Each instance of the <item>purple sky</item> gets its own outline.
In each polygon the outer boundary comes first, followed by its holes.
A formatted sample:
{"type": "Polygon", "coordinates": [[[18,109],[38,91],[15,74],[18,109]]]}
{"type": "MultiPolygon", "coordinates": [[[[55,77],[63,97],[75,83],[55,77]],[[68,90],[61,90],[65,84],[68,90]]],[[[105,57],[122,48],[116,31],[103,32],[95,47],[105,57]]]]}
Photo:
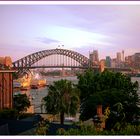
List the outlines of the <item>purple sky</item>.
{"type": "Polygon", "coordinates": [[[60,45],[65,45],[60,48],[67,49],[71,49],[79,52],[86,56],[94,49],[98,49],[100,58],[104,58],[109,55],[112,57],[116,57],[116,52],[120,52],[123,50],[125,51],[125,55],[130,55],[136,52],[140,52],[140,5],[101,5],[0,5],[0,56],[5,56],[9,55],[12,57],[13,61],[34,52],[47,49],[51,49],[56,48],[60,45]]]}

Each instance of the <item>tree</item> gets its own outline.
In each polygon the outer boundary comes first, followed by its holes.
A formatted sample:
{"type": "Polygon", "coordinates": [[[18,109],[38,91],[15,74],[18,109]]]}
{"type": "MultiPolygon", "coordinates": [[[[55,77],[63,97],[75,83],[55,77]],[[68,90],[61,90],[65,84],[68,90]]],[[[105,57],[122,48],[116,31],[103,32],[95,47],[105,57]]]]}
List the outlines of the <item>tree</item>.
{"type": "Polygon", "coordinates": [[[80,98],[81,100],[80,113],[81,111],[80,119],[83,120],[87,120],[91,118],[95,115],[96,115],[96,108],[98,104],[102,104],[103,106],[103,111],[108,105],[110,108],[111,113],[108,120],[111,119],[115,122],[114,123],[110,122],[110,124],[115,125],[116,121],[121,121],[124,116],[123,121],[132,123],[137,117],[138,116],[140,112],[140,108],[138,106],[139,102],[138,91],[138,82],[131,82],[131,78],[127,76],[120,73],[116,73],[107,71],[105,71],[101,73],[94,73],[93,71],[89,70],[82,75],[78,75],[79,82],[77,86],[80,90],[81,94],[80,98]],[[122,105],[123,109],[120,113],[116,107],[114,107],[115,104],[122,105]]]}
{"type": "Polygon", "coordinates": [[[13,73],[13,79],[18,79],[18,74],[17,73],[13,73]]]}
{"type": "Polygon", "coordinates": [[[47,113],[51,114],[55,114],[53,115],[60,113],[60,123],[63,124],[64,122],[64,116],[65,112],[67,114],[73,115],[72,116],[76,114],[78,109],[79,103],[79,99],[78,90],[72,85],[71,81],[65,80],[61,80],[59,81],[55,81],[54,84],[49,86],[48,90],[48,94],[47,96],[43,98],[44,103],[47,113]]]}
{"type": "Polygon", "coordinates": [[[18,116],[17,111],[16,109],[12,109],[6,108],[1,110],[0,111],[0,119],[13,119],[17,118],[17,114],[18,116]]]}
{"type": "Polygon", "coordinates": [[[17,94],[19,95],[14,95],[14,99],[13,97],[14,101],[14,108],[19,112],[17,113],[21,113],[27,110],[28,107],[30,107],[30,102],[26,94],[17,94]]]}

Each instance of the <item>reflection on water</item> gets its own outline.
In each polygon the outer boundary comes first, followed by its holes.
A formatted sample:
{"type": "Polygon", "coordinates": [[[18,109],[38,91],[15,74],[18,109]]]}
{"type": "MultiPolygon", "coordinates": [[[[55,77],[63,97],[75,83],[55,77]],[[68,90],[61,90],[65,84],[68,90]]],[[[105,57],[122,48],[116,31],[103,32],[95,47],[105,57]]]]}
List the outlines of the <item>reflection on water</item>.
{"type": "Polygon", "coordinates": [[[50,84],[51,84],[55,81],[61,80],[62,79],[66,79],[71,81],[75,84],[79,83],[78,82],[77,76],[67,77],[60,77],[57,76],[53,77],[47,77],[47,83],[50,84]]]}
{"type": "MultiPolygon", "coordinates": [[[[47,87],[41,87],[43,88],[35,89],[30,89],[26,91],[19,91],[14,93],[14,94],[18,94],[18,93],[22,94],[26,94],[30,100],[31,102],[32,107],[33,105],[34,111],[33,112],[37,113],[41,113],[41,104],[42,98],[46,96],[48,94],[48,90],[47,87]]],[[[43,111],[44,113],[44,110],[43,111]]]]}
{"type": "MultiPolygon", "coordinates": [[[[15,92],[15,94],[19,93],[24,94],[26,94],[29,98],[31,102],[31,106],[32,104],[34,107],[34,112],[37,113],[41,113],[41,102],[42,98],[46,96],[48,93],[48,88],[46,87],[41,87],[43,88],[36,89],[32,89],[25,91],[21,91],[15,92]]],[[[47,83],[50,84],[54,83],[53,82],[53,81],[57,81],[61,79],[65,79],[70,80],[75,84],[79,81],[78,80],[76,76],[74,77],[47,77],[46,80],[47,78],[47,83]]],[[[132,81],[135,82],[133,81],[138,81],[139,85],[139,92],[140,90],[140,77],[132,77],[132,81]]],[[[44,109],[43,108],[42,112],[45,113],[44,109]]]]}
{"type": "MultiPolygon", "coordinates": [[[[26,94],[29,98],[31,102],[31,105],[35,106],[34,107],[34,112],[37,113],[45,113],[45,111],[43,107],[41,111],[41,106],[42,98],[46,96],[48,93],[48,88],[46,87],[41,87],[43,88],[35,89],[30,89],[26,91],[22,91],[14,92],[14,94],[26,94]]],[[[45,78],[47,79],[47,84],[51,84],[55,81],[57,81],[61,79],[66,79],[72,81],[75,85],[78,81],[76,76],[74,77],[49,77],[45,78]]]]}

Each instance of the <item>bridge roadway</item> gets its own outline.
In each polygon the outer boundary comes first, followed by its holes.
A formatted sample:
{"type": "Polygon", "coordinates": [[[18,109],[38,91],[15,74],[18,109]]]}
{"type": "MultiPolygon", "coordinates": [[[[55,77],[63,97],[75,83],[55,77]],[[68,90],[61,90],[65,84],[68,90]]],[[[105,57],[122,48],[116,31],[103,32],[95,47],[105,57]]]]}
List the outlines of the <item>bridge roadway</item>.
{"type": "MultiPolygon", "coordinates": [[[[85,56],[77,52],[71,50],[61,49],[52,49],[50,50],[45,50],[33,53],[22,58],[12,63],[13,64],[13,68],[17,70],[18,75],[23,75],[29,72],[29,69],[44,68],[73,68],[88,69],[90,64],[90,59],[85,56]],[[57,57],[55,57],[52,59],[49,61],[53,61],[54,58],[55,61],[59,61],[60,62],[56,64],[58,65],[46,66],[33,66],[42,59],[47,58],[50,56],[54,56],[57,55],[57,57]],[[71,65],[69,66],[60,65],[60,64],[64,64],[65,60],[65,56],[67,58],[66,61],[67,62],[71,62],[71,65]],[[72,65],[72,60],[76,61],[81,66],[77,65],[72,65]],[[62,61],[57,58],[62,58],[59,56],[63,56],[63,60],[62,61]]],[[[107,67],[104,69],[108,69],[113,71],[117,71],[119,72],[123,71],[127,72],[132,70],[131,69],[125,68],[111,68],[107,67]]],[[[99,66],[92,66],[91,68],[99,70],[99,66]]],[[[52,65],[52,62],[51,63],[52,65]]]]}
{"type": "MultiPolygon", "coordinates": [[[[88,66],[74,66],[68,65],[70,66],[60,65],[56,65],[52,66],[30,66],[22,67],[18,68],[18,69],[29,69],[44,68],[76,68],[83,69],[87,69],[90,67],[88,66]]],[[[110,67],[106,67],[104,68],[109,70],[118,72],[123,71],[129,72],[132,70],[129,68],[118,68],[120,67],[116,68],[110,67]]],[[[97,70],[99,70],[99,66],[93,66],[90,68],[97,70]]],[[[17,68],[17,67],[14,67],[14,69],[17,69],[17,68]]]]}
{"type": "MultiPolygon", "coordinates": [[[[87,69],[90,67],[88,66],[83,66],[85,67],[81,66],[73,66],[69,65],[71,66],[58,65],[52,66],[54,65],[50,66],[32,66],[20,67],[20,69],[26,69],[24,68],[29,69],[43,68],[74,68],[87,69]]],[[[100,67],[93,67],[98,69],[100,67]]],[[[15,66],[15,68],[16,68],[16,67],[15,66]]]]}

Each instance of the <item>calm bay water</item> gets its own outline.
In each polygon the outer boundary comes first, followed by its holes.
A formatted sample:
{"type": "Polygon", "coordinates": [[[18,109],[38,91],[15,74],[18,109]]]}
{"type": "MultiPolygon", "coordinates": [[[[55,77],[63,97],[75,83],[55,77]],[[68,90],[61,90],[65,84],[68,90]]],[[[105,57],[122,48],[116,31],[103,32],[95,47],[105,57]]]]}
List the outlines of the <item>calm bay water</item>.
{"type": "MultiPolygon", "coordinates": [[[[43,88],[35,89],[30,89],[26,91],[18,91],[13,93],[16,94],[26,94],[29,98],[31,102],[31,105],[34,106],[34,111],[35,113],[39,113],[43,112],[43,113],[45,112],[44,108],[41,112],[41,108],[42,98],[45,97],[48,93],[48,88],[46,87],[41,87],[43,88]]],[[[79,81],[78,80],[76,76],[74,77],[46,77],[47,81],[47,84],[51,84],[55,81],[57,81],[61,79],[65,79],[70,80],[75,84],[79,81]]]]}
{"type": "MultiPolygon", "coordinates": [[[[41,87],[43,88],[36,89],[32,89],[25,91],[20,91],[13,93],[15,94],[19,93],[24,94],[26,94],[29,98],[31,102],[31,103],[34,107],[34,112],[37,113],[41,113],[41,106],[42,98],[46,96],[48,93],[48,88],[46,87],[41,87]]],[[[55,81],[57,81],[61,79],[65,79],[70,80],[75,84],[79,83],[78,82],[78,80],[76,76],[72,77],[49,77],[45,78],[47,79],[47,84],[51,84],[55,81]]],[[[140,94],[140,77],[133,77],[131,78],[133,82],[136,81],[138,81],[139,85],[139,96],[140,94]]],[[[43,108],[42,112],[45,112],[43,108]]]]}

